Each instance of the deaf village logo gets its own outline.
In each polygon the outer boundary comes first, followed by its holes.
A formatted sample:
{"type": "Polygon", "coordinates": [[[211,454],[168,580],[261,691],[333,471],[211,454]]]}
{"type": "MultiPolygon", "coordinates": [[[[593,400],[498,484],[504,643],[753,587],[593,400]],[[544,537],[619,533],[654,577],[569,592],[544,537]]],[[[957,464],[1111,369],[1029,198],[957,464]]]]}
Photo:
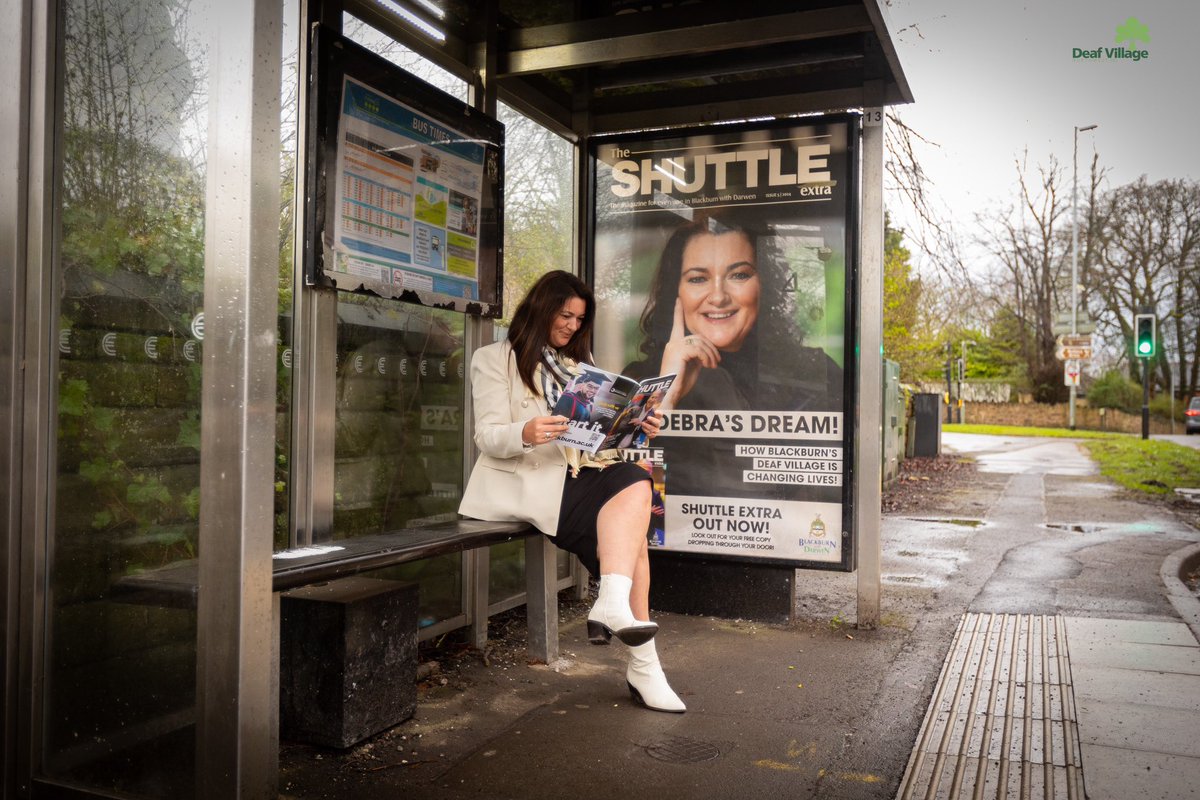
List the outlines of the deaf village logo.
{"type": "Polygon", "coordinates": [[[1116,47],[1101,47],[1094,49],[1072,48],[1072,59],[1130,60],[1137,62],[1149,58],[1149,50],[1137,48],[1139,43],[1149,44],[1150,40],[1149,28],[1134,17],[1129,17],[1125,22],[1117,26],[1115,38],[1116,47]]]}

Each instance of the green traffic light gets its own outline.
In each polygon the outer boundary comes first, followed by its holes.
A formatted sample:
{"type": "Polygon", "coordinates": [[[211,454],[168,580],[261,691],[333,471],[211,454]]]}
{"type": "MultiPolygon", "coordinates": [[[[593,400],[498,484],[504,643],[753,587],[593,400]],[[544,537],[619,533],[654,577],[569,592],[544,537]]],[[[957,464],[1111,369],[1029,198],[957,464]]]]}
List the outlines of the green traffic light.
{"type": "Polygon", "coordinates": [[[1147,355],[1151,353],[1152,347],[1151,343],[1147,341],[1144,341],[1139,343],[1138,349],[1141,354],[1145,354],[1147,355]]]}

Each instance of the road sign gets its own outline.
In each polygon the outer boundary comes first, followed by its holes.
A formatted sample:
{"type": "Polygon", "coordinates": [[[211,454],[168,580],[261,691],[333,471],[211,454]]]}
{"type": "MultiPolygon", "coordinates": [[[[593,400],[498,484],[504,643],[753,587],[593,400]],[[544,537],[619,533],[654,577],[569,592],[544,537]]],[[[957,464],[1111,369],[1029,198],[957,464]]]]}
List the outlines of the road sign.
{"type": "Polygon", "coordinates": [[[1080,376],[1081,372],[1078,360],[1066,360],[1064,363],[1064,385],[1069,387],[1080,385],[1080,376]]]}
{"type": "Polygon", "coordinates": [[[1075,347],[1061,346],[1057,349],[1056,358],[1064,361],[1071,360],[1090,359],[1092,356],[1092,349],[1090,346],[1086,347],[1075,347]]]}
{"type": "Polygon", "coordinates": [[[1056,343],[1058,347],[1086,347],[1090,348],[1092,345],[1092,336],[1089,334],[1063,334],[1056,337],[1056,343]]]}
{"type": "MultiPolygon", "coordinates": [[[[1068,334],[1072,332],[1071,315],[1068,311],[1056,314],[1051,331],[1055,334],[1068,334]]],[[[1081,334],[1094,332],[1095,324],[1086,311],[1081,309],[1076,317],[1075,332],[1081,334]]]]}

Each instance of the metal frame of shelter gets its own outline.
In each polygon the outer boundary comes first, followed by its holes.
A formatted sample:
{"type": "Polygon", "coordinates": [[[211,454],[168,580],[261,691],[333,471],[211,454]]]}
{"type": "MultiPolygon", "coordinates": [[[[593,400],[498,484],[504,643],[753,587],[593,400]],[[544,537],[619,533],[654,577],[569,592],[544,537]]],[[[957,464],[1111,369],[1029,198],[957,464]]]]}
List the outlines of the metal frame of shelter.
{"type": "MultiPolygon", "coordinates": [[[[883,107],[913,101],[892,43],[881,0],[762,0],[758,2],[651,0],[300,0],[301,20],[338,25],[345,10],[468,82],[472,106],[493,115],[499,99],[575,144],[577,264],[582,264],[588,234],[586,140],[592,135],[852,109],[863,110],[858,344],[864,356],[880,352],[883,236],[883,107]]],[[[201,526],[201,581],[219,600],[200,609],[197,700],[198,797],[227,799],[275,797],[278,760],[269,659],[278,657],[270,625],[279,599],[270,593],[270,537],[246,535],[270,527],[272,500],[273,381],[263,381],[274,360],[275,222],[264,216],[277,207],[278,179],[267,143],[278,140],[279,39],[283,23],[280,0],[206,0],[215,8],[211,124],[222,136],[209,147],[209,170],[223,194],[208,198],[205,291],[209,327],[228,331],[220,354],[205,348],[203,403],[224,413],[202,416],[201,526]]],[[[20,714],[29,714],[38,633],[24,621],[44,598],[39,548],[48,527],[46,493],[52,455],[53,274],[54,142],[62,123],[54,118],[57,60],[56,2],[17,0],[0,9],[0,74],[14,77],[0,86],[0,211],[0,505],[7,533],[0,555],[0,592],[4,597],[2,798],[28,796],[31,736],[18,736],[20,714]]],[[[296,293],[296,334],[311,343],[295,366],[291,499],[294,544],[301,545],[332,519],[333,464],[315,454],[332,452],[333,387],[310,379],[331,361],[337,302],[327,290],[296,293]]],[[[880,489],[881,405],[858,402],[855,484],[860,626],[879,622],[879,513],[880,489]]],[[[881,398],[882,359],[859,357],[857,384],[862,397],[881,398]]],[[[491,322],[473,317],[467,325],[468,351],[491,339],[491,322]]]]}

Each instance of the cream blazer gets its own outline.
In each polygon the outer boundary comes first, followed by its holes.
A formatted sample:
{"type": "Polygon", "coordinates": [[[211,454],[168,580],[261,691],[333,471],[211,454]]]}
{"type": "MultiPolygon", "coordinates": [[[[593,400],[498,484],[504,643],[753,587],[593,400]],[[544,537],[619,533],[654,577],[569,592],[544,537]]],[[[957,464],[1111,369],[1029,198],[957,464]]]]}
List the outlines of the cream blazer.
{"type": "Polygon", "coordinates": [[[557,530],[562,493],[567,469],[567,459],[563,447],[553,442],[526,449],[522,441],[522,430],[526,421],[537,416],[548,416],[550,411],[544,399],[521,382],[509,342],[503,341],[479,349],[473,354],[470,371],[475,425],[474,440],[481,453],[474,466],[459,509],[461,515],[489,521],[526,521],[547,535],[554,536],[557,530]]]}

